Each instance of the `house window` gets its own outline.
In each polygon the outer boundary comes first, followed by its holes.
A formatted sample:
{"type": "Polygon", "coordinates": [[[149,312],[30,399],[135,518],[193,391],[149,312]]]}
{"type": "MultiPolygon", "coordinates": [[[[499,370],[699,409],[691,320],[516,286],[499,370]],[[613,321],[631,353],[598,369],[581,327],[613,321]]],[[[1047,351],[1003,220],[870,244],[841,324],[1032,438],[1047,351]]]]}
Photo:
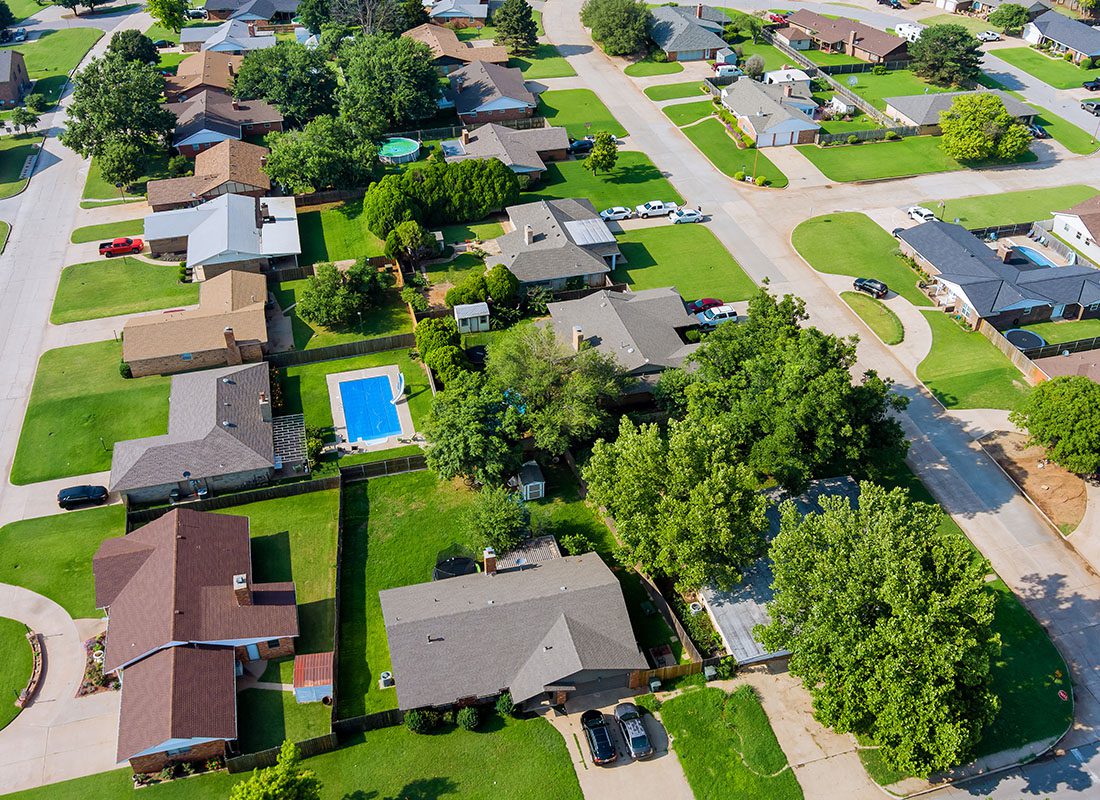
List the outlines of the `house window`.
{"type": "Polygon", "coordinates": [[[187,753],[192,749],[190,747],[178,748],[180,749],[169,750],[165,751],[165,755],[169,757],[173,757],[187,753]]]}
{"type": "Polygon", "coordinates": [[[1081,233],[1079,231],[1075,233],[1076,238],[1079,240],[1080,240],[1083,238],[1081,233]]]}
{"type": "Polygon", "coordinates": [[[1021,310],[1021,314],[1024,316],[1028,316],[1032,313],[1032,309],[1033,308],[1029,307],[1021,310]]]}
{"type": "Polygon", "coordinates": [[[1100,303],[1093,303],[1088,306],[1088,310],[1091,311],[1095,311],[1100,310],[1100,303]]]}
{"type": "Polygon", "coordinates": [[[266,646],[271,649],[277,649],[280,645],[280,640],[277,639],[273,640],[269,640],[266,642],[266,646]]]}

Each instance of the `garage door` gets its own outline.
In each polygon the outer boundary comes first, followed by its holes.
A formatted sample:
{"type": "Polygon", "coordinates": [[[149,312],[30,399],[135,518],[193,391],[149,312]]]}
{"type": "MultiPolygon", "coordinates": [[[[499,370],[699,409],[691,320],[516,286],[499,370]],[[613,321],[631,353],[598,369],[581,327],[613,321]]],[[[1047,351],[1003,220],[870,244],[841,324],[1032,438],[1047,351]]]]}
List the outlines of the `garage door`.
{"type": "Polygon", "coordinates": [[[757,141],[757,147],[781,146],[795,143],[797,132],[776,132],[778,133],[762,134],[757,141]]]}
{"type": "Polygon", "coordinates": [[[679,61],[693,61],[704,60],[706,55],[705,50],[698,50],[696,51],[682,51],[678,52],[677,59],[679,61]]]}

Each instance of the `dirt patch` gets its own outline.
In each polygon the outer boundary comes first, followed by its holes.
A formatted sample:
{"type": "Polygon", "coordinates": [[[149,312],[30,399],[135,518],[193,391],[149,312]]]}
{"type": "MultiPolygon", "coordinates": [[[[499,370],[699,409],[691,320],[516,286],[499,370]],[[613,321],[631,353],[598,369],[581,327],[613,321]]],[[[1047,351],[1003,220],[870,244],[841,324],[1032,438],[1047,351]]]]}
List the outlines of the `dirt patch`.
{"type": "Polygon", "coordinates": [[[1027,445],[1027,437],[1023,434],[1012,432],[996,431],[979,440],[986,451],[1013,479],[1064,535],[1068,535],[1079,525],[1086,508],[1086,486],[1082,478],[1047,460],[1044,447],[1027,445]]]}

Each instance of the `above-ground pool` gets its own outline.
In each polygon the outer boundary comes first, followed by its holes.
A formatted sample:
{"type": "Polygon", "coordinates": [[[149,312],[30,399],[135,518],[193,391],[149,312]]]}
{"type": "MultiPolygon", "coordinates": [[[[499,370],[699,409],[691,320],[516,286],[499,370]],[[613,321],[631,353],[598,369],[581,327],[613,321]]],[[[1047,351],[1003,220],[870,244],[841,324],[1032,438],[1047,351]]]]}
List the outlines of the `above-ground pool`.
{"type": "Polygon", "coordinates": [[[394,137],[384,141],[379,149],[379,160],[384,163],[391,164],[400,164],[415,161],[419,158],[420,145],[416,140],[400,137],[394,137]]]}
{"type": "Polygon", "coordinates": [[[1042,253],[1032,248],[1024,246],[1018,246],[1014,249],[1031,262],[1041,267],[1056,267],[1057,265],[1052,262],[1042,253]]]}
{"type": "Polygon", "coordinates": [[[346,427],[347,439],[351,442],[367,442],[384,439],[401,433],[401,427],[388,376],[377,376],[342,382],[339,387],[346,427]]]}
{"type": "Polygon", "coordinates": [[[1005,338],[1016,347],[1021,350],[1025,350],[1042,346],[1047,344],[1043,338],[1034,332],[1023,329],[1011,329],[1004,333],[1005,338]]]}

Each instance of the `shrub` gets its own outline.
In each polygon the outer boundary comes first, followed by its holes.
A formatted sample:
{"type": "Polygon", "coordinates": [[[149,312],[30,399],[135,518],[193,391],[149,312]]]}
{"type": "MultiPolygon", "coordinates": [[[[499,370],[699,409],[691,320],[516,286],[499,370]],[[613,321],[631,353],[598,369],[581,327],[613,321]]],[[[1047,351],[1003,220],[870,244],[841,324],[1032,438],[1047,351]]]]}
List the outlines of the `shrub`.
{"type": "Polygon", "coordinates": [[[511,696],[509,692],[503,692],[497,699],[495,705],[495,709],[498,714],[502,716],[511,716],[514,710],[514,704],[511,696]]]}
{"type": "Polygon", "coordinates": [[[182,772],[185,777],[193,775],[195,771],[194,765],[190,762],[182,762],[180,766],[182,772]]]}
{"type": "Polygon", "coordinates": [[[445,296],[446,305],[452,308],[457,305],[484,302],[488,296],[488,289],[485,276],[481,275],[469,275],[457,285],[448,290],[445,296]]]}
{"type": "Polygon", "coordinates": [[[476,542],[481,547],[491,547],[500,555],[513,549],[524,540],[530,530],[530,513],[520,495],[503,486],[485,486],[477,493],[464,518],[464,529],[472,542],[476,542]]]}
{"type": "Polygon", "coordinates": [[[740,171],[735,172],[734,179],[739,182],[744,181],[746,175],[744,171],[740,171]]]}
{"type": "Polygon", "coordinates": [[[583,533],[579,531],[575,531],[564,535],[560,539],[560,544],[567,554],[574,556],[593,551],[592,544],[588,537],[583,533]]]}
{"type": "Polygon", "coordinates": [[[407,728],[412,732],[418,734],[425,734],[429,733],[437,727],[440,722],[440,717],[438,712],[426,709],[422,710],[415,709],[405,713],[404,722],[407,728]]]}
{"type": "Polygon", "coordinates": [[[715,631],[708,615],[704,613],[692,614],[686,603],[679,596],[675,596],[672,604],[684,627],[695,644],[704,654],[719,651],[722,647],[721,639],[715,631]]]}
{"type": "Polygon", "coordinates": [[[1087,70],[1093,68],[1094,64],[1096,63],[1097,59],[1089,58],[1087,57],[1081,60],[1079,67],[1083,70],[1087,70]]]}
{"type": "Polygon", "coordinates": [[[880,76],[885,75],[889,72],[886,66],[881,64],[877,64],[873,66],[871,71],[873,75],[880,76]]]}
{"type": "Polygon", "coordinates": [[[417,324],[415,331],[416,346],[421,360],[425,360],[430,352],[437,347],[458,344],[458,335],[457,326],[453,317],[446,317],[425,319],[417,324]]]}
{"type": "Polygon", "coordinates": [[[756,186],[761,187],[765,186],[769,180],[765,176],[759,175],[755,178],[754,182],[756,186]]]}
{"type": "Polygon", "coordinates": [[[163,781],[169,781],[173,779],[175,775],[175,770],[173,765],[169,765],[165,767],[157,774],[158,780],[163,781]]]}
{"type": "Polygon", "coordinates": [[[402,301],[406,303],[412,307],[414,311],[425,311],[429,306],[427,298],[423,295],[419,289],[414,286],[407,285],[400,293],[402,301]]]}
{"type": "Polygon", "coordinates": [[[25,96],[24,101],[25,107],[32,112],[39,113],[47,109],[47,104],[44,95],[40,93],[32,93],[25,96]]]}
{"type": "Polygon", "coordinates": [[[514,274],[503,264],[497,264],[485,275],[484,279],[488,296],[497,304],[512,303],[518,294],[520,283],[514,274]]]}
{"type": "Polygon", "coordinates": [[[1063,54],[1063,60],[1067,62],[1072,62],[1073,58],[1072,52],[1068,51],[1063,54]]]}
{"type": "Polygon", "coordinates": [[[731,656],[726,656],[720,660],[716,667],[716,673],[719,680],[726,680],[730,678],[735,670],[736,666],[735,659],[731,656]]]}
{"type": "Polygon", "coordinates": [[[460,709],[455,717],[458,725],[465,730],[472,731],[476,729],[480,723],[480,715],[477,708],[472,706],[460,709]]]}
{"type": "Polygon", "coordinates": [[[181,264],[178,268],[178,282],[182,283],[186,283],[188,276],[188,272],[187,268],[185,264],[181,264]]]}
{"type": "Polygon", "coordinates": [[[635,705],[652,715],[662,707],[662,702],[652,693],[642,695],[634,698],[635,705]]]}
{"type": "Polygon", "coordinates": [[[464,353],[459,347],[450,345],[433,348],[423,362],[446,384],[451,382],[458,374],[468,371],[469,367],[468,361],[464,353]]]}
{"type": "Polygon", "coordinates": [[[205,762],[204,767],[206,771],[216,771],[221,769],[221,764],[220,760],[216,758],[212,758],[205,762]]]}
{"type": "Polygon", "coordinates": [[[859,137],[854,134],[850,134],[846,139],[847,144],[852,145],[860,143],[859,137]]]}
{"type": "Polygon", "coordinates": [[[319,462],[322,456],[324,447],[324,440],[320,428],[308,424],[305,429],[305,443],[307,462],[310,469],[314,469],[319,462]]]}
{"type": "Polygon", "coordinates": [[[170,158],[167,165],[168,174],[173,177],[181,177],[193,174],[193,168],[194,164],[191,158],[181,155],[177,155],[170,158]]]}
{"type": "Polygon", "coordinates": [[[697,328],[693,328],[686,330],[684,335],[689,343],[695,343],[701,341],[701,331],[697,328]]]}
{"type": "Polygon", "coordinates": [[[120,360],[119,365],[119,375],[125,379],[129,379],[133,377],[131,368],[129,364],[123,360],[120,360]]]}
{"type": "Polygon", "coordinates": [[[897,140],[901,138],[897,132],[893,131],[887,131],[884,137],[885,140],[892,141],[897,140]]]}

